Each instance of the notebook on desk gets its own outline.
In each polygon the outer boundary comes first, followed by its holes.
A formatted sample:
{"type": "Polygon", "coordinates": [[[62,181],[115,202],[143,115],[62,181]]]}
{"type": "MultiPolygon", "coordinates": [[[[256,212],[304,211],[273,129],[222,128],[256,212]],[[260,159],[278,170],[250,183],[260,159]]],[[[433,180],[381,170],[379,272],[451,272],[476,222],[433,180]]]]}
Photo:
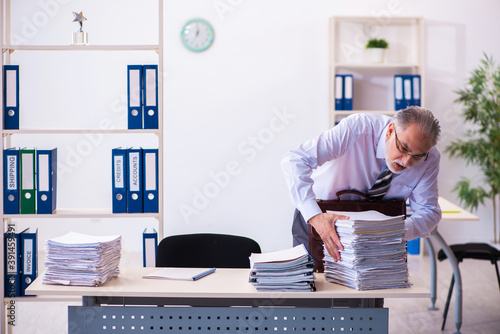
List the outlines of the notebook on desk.
{"type": "Polygon", "coordinates": [[[216,268],[189,268],[173,267],[168,268],[163,268],[156,271],[150,274],[142,276],[146,279],[160,279],[181,280],[194,281],[202,278],[214,272],[215,272],[216,268]]]}

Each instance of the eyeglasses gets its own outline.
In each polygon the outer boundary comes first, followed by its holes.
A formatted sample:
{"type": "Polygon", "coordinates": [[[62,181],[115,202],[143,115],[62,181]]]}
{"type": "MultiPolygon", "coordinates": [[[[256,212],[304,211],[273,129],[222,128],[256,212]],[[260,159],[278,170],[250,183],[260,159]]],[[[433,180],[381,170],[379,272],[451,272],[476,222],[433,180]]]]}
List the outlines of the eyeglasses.
{"type": "Polygon", "coordinates": [[[425,158],[424,161],[427,161],[429,153],[415,154],[410,154],[407,149],[403,146],[401,144],[398,139],[397,135],[396,128],[394,128],[395,138],[395,145],[399,152],[405,155],[407,155],[414,159],[414,160],[418,161],[424,158],[425,158]]]}

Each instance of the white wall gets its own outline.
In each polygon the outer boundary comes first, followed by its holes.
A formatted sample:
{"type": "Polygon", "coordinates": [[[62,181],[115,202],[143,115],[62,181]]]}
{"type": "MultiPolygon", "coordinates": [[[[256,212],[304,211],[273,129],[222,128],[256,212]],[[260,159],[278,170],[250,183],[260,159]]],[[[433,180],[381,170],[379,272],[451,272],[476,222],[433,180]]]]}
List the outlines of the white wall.
{"type": "MultiPolygon", "coordinates": [[[[328,18],[335,15],[355,15],[372,16],[377,20],[390,20],[390,16],[423,16],[426,22],[426,104],[440,120],[443,132],[440,150],[466,130],[459,116],[460,107],[454,104],[454,90],[461,88],[469,71],[477,65],[483,51],[498,58],[500,54],[498,40],[500,4],[496,1],[388,1],[358,0],[345,1],[255,0],[194,0],[184,1],[164,0],[164,181],[165,233],[210,232],[234,233],[254,237],[266,252],[291,246],[290,228],[293,209],[278,162],[288,150],[328,128],[328,18]],[[193,17],[202,17],[211,22],[216,34],[214,45],[206,52],[196,54],[185,49],[179,40],[182,24],[193,17]]],[[[36,23],[37,13],[53,13],[45,24],[38,24],[35,35],[26,39],[31,43],[69,43],[70,34],[78,28],[70,11],[82,11],[88,19],[84,24],[91,43],[155,43],[155,1],[98,2],[70,0],[24,0],[11,2],[20,22],[12,30],[22,36],[30,20],[36,23]],[[58,4],[48,9],[46,3],[58,4]]],[[[121,68],[127,64],[153,62],[155,56],[140,54],[101,57],[91,54],[73,55],[54,53],[51,60],[36,55],[36,59],[18,58],[44,77],[51,77],[50,67],[65,66],[67,73],[75,73],[58,85],[58,97],[65,96],[58,118],[70,113],[64,105],[90,110],[91,118],[110,119],[113,125],[125,127],[123,94],[125,82],[121,68]],[[104,81],[94,94],[98,97],[91,101],[69,94],[74,87],[85,87],[104,81]],[[98,68],[110,66],[116,75],[104,78],[80,69],[79,62],[98,68]]],[[[72,202],[70,194],[78,197],[78,202],[88,201],[90,206],[109,206],[110,185],[109,149],[114,146],[141,143],[144,147],[155,145],[155,138],[133,139],[111,137],[105,141],[98,138],[90,151],[59,185],[64,196],[59,197],[58,206],[72,202]],[[96,160],[107,163],[92,170],[96,160]],[[91,184],[97,184],[98,193],[94,193],[91,184]],[[85,192],[79,191],[83,179],[85,192]]],[[[118,230],[129,240],[123,245],[130,250],[140,250],[140,234],[145,226],[154,226],[154,222],[125,220],[86,222],[44,222],[42,240],[64,230],[83,230],[90,225],[94,231],[111,232],[118,230]]],[[[480,222],[442,223],[440,228],[447,241],[490,240],[492,231],[490,207],[479,209],[480,222]]],[[[476,172],[461,161],[451,161],[443,154],[440,179],[441,195],[457,203],[452,187],[460,176],[476,172]]],[[[27,114],[29,108],[53,111],[54,97],[38,81],[20,101],[27,114]]],[[[66,162],[71,151],[92,138],[80,137],[75,139],[44,139],[44,145],[58,145],[60,150],[59,164],[66,162]]],[[[46,122],[44,112],[39,112],[25,122],[46,122]]],[[[17,145],[34,146],[32,138],[23,138],[17,145]]],[[[71,118],[66,122],[82,123],[71,118]]],[[[32,57],[30,53],[19,57],[32,57]]]]}

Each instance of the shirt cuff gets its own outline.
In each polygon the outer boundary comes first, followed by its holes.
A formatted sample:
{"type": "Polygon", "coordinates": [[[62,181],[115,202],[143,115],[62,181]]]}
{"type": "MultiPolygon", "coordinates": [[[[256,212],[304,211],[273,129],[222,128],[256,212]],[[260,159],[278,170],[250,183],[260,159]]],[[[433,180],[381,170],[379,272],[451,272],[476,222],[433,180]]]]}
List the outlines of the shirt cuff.
{"type": "Polygon", "coordinates": [[[412,240],[416,238],[415,233],[415,229],[413,224],[411,221],[405,220],[405,228],[406,232],[404,238],[404,239],[408,241],[412,240]]]}
{"type": "Polygon", "coordinates": [[[317,200],[313,200],[302,204],[298,209],[301,213],[304,218],[305,222],[307,223],[309,219],[317,215],[322,213],[322,211],[316,201],[317,200]]]}

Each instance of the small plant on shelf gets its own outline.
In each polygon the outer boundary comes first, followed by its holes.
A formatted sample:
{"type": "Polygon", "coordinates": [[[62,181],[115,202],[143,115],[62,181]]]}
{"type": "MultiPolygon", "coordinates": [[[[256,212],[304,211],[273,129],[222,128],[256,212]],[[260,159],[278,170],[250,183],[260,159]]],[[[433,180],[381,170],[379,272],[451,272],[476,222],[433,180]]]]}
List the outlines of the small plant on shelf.
{"type": "Polygon", "coordinates": [[[383,49],[387,49],[388,47],[388,42],[384,39],[379,39],[373,38],[369,40],[366,45],[366,49],[378,48],[383,49]]]}
{"type": "Polygon", "coordinates": [[[384,39],[380,39],[372,38],[367,42],[366,47],[366,48],[370,55],[371,61],[371,62],[375,64],[379,64],[384,62],[384,54],[389,45],[387,41],[384,39]]]}

